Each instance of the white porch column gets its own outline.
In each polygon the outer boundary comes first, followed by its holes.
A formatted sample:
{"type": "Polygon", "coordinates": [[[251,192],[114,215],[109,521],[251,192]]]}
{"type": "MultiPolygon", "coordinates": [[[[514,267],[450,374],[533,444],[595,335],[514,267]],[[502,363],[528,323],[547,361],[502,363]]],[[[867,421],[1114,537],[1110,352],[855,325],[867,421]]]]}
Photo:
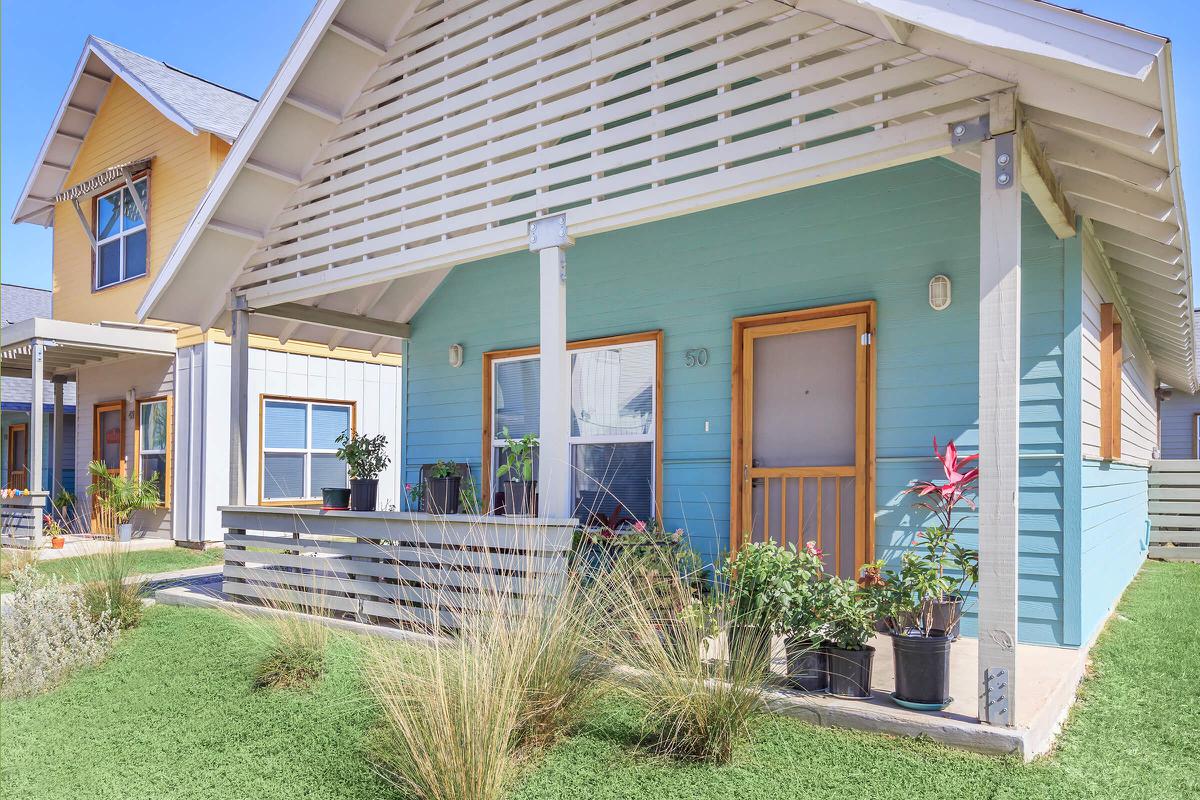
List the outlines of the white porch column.
{"type": "Polygon", "coordinates": [[[53,476],[51,492],[57,492],[63,488],[62,476],[63,472],[64,438],[64,387],[67,380],[66,376],[57,375],[52,378],[54,386],[52,464],[53,476]]]}
{"type": "Polygon", "coordinates": [[[570,386],[569,363],[566,345],[566,271],[565,250],[574,243],[568,235],[565,213],[532,221],[529,226],[530,250],[539,254],[540,385],[539,416],[538,512],[541,517],[567,517],[570,513],[570,457],[568,441],[570,420],[570,386]]]}
{"type": "Polygon", "coordinates": [[[233,295],[230,306],[232,333],[231,337],[230,416],[230,451],[229,474],[230,486],[229,505],[244,505],[246,501],[248,447],[248,363],[250,314],[245,296],[233,295]]]}
{"type": "Polygon", "coordinates": [[[991,137],[982,143],[980,198],[979,514],[979,718],[995,725],[1011,726],[1015,717],[1016,651],[1018,617],[1018,481],[1021,308],[1021,206],[1020,155],[1018,123],[1013,97],[1007,94],[992,104],[991,137]]]}
{"type": "Polygon", "coordinates": [[[43,463],[44,428],[43,417],[44,393],[44,343],[39,339],[35,339],[32,344],[31,363],[31,394],[28,445],[30,450],[27,462],[28,470],[27,488],[31,492],[43,492],[42,470],[43,463]]]}

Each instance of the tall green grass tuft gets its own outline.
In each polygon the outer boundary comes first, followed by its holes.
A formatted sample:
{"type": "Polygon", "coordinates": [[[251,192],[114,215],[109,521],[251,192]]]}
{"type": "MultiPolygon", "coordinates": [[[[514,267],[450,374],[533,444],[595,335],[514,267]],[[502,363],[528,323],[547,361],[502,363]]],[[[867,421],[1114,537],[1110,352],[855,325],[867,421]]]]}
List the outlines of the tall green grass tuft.
{"type": "Polygon", "coordinates": [[[82,560],[77,576],[85,607],[96,621],[106,614],[122,631],[136,627],[142,621],[144,608],[142,599],[146,583],[137,577],[137,571],[131,548],[115,545],[82,560]]]}
{"type": "Polygon", "coordinates": [[[619,626],[609,641],[609,658],[622,666],[615,671],[614,688],[637,702],[645,711],[645,742],[661,753],[678,759],[723,764],[730,762],[737,744],[747,739],[752,720],[764,711],[760,688],[769,668],[770,629],[734,618],[728,587],[719,584],[702,593],[696,589],[704,584],[668,553],[651,554],[659,563],[632,562],[618,565],[603,584],[619,626]]]}

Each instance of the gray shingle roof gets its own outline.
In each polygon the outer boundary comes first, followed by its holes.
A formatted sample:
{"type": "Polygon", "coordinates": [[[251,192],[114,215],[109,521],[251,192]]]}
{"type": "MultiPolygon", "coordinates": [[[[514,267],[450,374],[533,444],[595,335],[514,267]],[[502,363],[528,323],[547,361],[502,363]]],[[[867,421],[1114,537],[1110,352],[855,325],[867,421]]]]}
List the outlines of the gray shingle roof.
{"type": "Polygon", "coordinates": [[[194,127],[233,140],[239,134],[257,101],[242,94],[194,76],[165,63],[137,53],[105,40],[92,37],[94,44],[194,127]]]}
{"type": "MultiPolygon", "coordinates": [[[[9,284],[0,284],[0,324],[6,326],[35,317],[48,318],[52,316],[52,293],[48,290],[9,284]]],[[[28,405],[31,399],[30,379],[26,378],[6,376],[0,376],[0,401],[28,405]]],[[[76,401],[75,382],[68,382],[64,388],[64,405],[74,406],[76,401]]],[[[50,403],[53,397],[52,388],[47,385],[45,402],[50,403]]]]}

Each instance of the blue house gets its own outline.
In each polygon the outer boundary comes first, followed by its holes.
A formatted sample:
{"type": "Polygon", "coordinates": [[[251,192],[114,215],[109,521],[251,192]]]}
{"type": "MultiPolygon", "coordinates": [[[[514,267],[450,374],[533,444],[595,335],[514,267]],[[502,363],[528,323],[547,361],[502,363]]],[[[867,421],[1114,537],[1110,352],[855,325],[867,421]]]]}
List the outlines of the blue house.
{"type": "MultiPolygon", "coordinates": [[[[799,10],[780,2],[519,3],[488,13],[451,13],[462,4],[420,6],[320,1],[138,312],[143,317],[278,336],[297,324],[324,326],[333,345],[348,335],[405,338],[402,447],[406,481],[419,484],[422,467],[445,458],[468,464],[490,508],[508,437],[537,437],[539,513],[589,521],[660,519],[713,561],[748,540],[819,541],[833,569],[848,575],[869,559],[896,559],[926,522],[903,493],[914,479],[937,477],[933,438],[980,455],[979,513],[963,521],[959,539],[981,551],[982,577],[965,629],[979,638],[980,680],[1001,667],[1014,676],[1016,641],[1086,649],[1146,555],[1148,466],[1156,451],[1158,387],[1197,390],[1189,245],[1180,177],[1169,40],[1082,14],[1030,1],[819,0],[799,10]]],[[[233,394],[246,385],[234,365],[233,394]]]]}

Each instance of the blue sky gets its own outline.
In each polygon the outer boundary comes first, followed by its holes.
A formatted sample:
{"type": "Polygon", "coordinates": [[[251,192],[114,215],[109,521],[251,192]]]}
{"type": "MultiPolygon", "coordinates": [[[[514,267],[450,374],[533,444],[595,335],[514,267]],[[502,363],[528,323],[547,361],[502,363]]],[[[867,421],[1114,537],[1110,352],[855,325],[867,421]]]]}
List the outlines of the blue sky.
{"type": "MultiPolygon", "coordinates": [[[[4,282],[50,288],[51,232],[31,224],[13,225],[9,220],[22,187],[67,86],[87,35],[91,33],[257,98],[266,87],[313,5],[307,0],[129,0],[116,4],[61,0],[1,0],[0,5],[0,273],[4,282]]],[[[1185,188],[1193,219],[1200,219],[1200,163],[1192,162],[1192,155],[1200,152],[1200,92],[1189,89],[1200,82],[1200,11],[1190,0],[1074,0],[1070,6],[1173,39],[1176,97],[1185,188]]]]}

